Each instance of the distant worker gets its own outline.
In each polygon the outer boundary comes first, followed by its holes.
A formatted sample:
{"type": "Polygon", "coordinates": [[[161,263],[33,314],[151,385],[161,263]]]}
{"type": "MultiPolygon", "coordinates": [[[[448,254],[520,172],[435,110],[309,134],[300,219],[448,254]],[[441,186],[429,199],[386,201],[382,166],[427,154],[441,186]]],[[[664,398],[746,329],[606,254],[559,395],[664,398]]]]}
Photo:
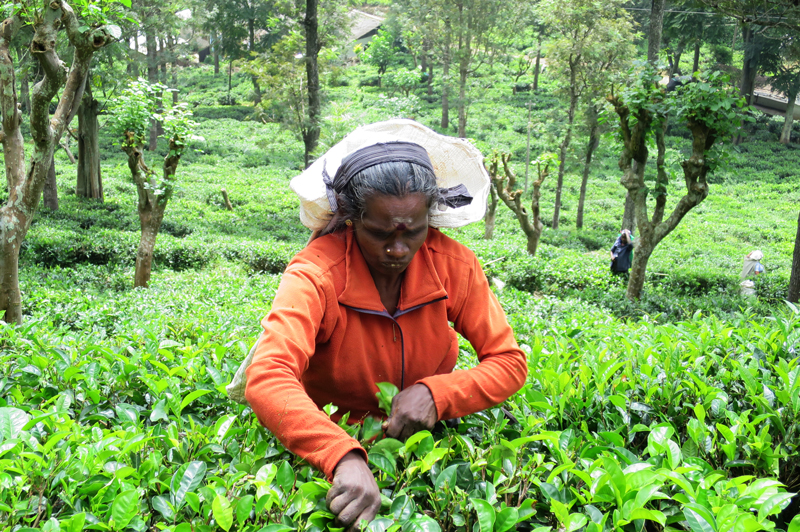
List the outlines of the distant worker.
{"type": "Polygon", "coordinates": [[[763,253],[759,250],[754,250],[744,258],[742,271],[740,275],[740,295],[748,297],[756,297],[756,287],[754,282],[747,277],[754,277],[759,275],[765,271],[764,266],[760,262],[763,258],[763,253]]]}
{"type": "Polygon", "coordinates": [[[633,237],[628,229],[623,229],[611,249],[611,271],[616,275],[620,275],[627,278],[629,269],[631,268],[633,245],[633,237]]]}
{"type": "Polygon", "coordinates": [[[755,250],[751,252],[744,258],[742,271],[740,275],[740,281],[743,281],[747,278],[756,276],[764,272],[765,270],[764,266],[760,262],[763,258],[763,253],[759,250],[755,250]]]}

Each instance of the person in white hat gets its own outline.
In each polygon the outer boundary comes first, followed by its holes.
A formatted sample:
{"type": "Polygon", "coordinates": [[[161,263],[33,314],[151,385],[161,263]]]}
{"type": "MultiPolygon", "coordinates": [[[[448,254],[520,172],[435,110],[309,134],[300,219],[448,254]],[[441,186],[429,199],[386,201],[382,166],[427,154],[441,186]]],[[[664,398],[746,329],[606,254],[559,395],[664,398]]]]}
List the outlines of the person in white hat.
{"type": "MultiPolygon", "coordinates": [[[[290,450],[324,473],[333,483],[326,500],[341,524],[354,528],[374,518],[380,507],[380,493],[362,446],[335,423],[349,411],[348,423],[383,416],[375,396],[378,382],[391,382],[398,387],[385,428],[386,436],[404,439],[443,420],[461,417],[499,404],[521,388],[526,380],[527,362],[474,254],[430,225],[436,216],[473,205],[473,196],[485,194],[480,185],[471,190],[452,175],[438,176],[435,169],[445,167],[439,156],[464,140],[440,140],[427,150],[415,135],[422,126],[405,121],[391,137],[372,134],[342,142],[351,146],[342,158],[329,153],[321,159],[316,180],[323,182],[329,212],[311,226],[318,232],[308,246],[294,257],[285,272],[247,373],[245,397],[261,422],[290,450]],[[480,363],[473,369],[454,371],[459,349],[456,331],[471,341],[480,363]],[[331,403],[339,408],[331,419],[320,409],[331,403]],[[439,188],[451,178],[449,189],[439,188]]],[[[462,163],[465,173],[486,173],[476,149],[462,163]]],[[[386,125],[373,125],[372,133],[386,125]]]]}
{"type": "Polygon", "coordinates": [[[763,259],[763,253],[759,250],[754,250],[744,257],[742,271],[740,275],[740,282],[750,277],[756,276],[764,272],[764,268],[760,261],[763,259]]]}

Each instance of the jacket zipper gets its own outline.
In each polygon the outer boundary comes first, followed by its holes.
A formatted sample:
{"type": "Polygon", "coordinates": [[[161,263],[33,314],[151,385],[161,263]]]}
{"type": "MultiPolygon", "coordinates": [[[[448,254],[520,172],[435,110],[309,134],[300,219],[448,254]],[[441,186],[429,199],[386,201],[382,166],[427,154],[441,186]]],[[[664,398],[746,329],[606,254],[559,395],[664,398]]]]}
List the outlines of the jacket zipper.
{"type": "Polygon", "coordinates": [[[392,317],[386,310],[382,311],[376,311],[358,308],[342,304],[342,306],[361,313],[382,316],[386,317],[392,320],[394,341],[396,342],[395,324],[400,332],[401,350],[401,384],[399,390],[405,390],[405,362],[404,341],[404,337],[402,329],[397,322],[396,318],[402,315],[434,303],[448,299],[448,295],[443,297],[397,312],[392,317]]]}

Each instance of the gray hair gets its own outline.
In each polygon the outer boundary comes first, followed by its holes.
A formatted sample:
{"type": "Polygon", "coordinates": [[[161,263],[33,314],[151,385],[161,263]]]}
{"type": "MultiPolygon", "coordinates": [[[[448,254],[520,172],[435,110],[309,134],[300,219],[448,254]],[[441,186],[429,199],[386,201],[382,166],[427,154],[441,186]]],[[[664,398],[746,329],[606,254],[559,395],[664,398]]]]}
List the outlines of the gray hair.
{"type": "Polygon", "coordinates": [[[369,167],[355,174],[343,191],[338,194],[339,209],[342,219],[360,219],[364,214],[367,200],[375,194],[402,197],[419,192],[425,197],[428,209],[440,200],[441,194],[436,182],[436,177],[432,171],[420,165],[408,162],[389,161],[369,167]]]}

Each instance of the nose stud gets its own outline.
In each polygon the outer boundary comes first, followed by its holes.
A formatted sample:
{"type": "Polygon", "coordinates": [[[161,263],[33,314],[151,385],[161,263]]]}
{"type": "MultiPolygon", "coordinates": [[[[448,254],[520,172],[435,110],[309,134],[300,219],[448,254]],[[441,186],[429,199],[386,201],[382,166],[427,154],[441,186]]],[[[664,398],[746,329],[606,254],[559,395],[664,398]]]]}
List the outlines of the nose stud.
{"type": "Polygon", "coordinates": [[[391,249],[390,248],[386,248],[386,250],[385,250],[387,254],[390,253],[391,253],[391,249]]]}

